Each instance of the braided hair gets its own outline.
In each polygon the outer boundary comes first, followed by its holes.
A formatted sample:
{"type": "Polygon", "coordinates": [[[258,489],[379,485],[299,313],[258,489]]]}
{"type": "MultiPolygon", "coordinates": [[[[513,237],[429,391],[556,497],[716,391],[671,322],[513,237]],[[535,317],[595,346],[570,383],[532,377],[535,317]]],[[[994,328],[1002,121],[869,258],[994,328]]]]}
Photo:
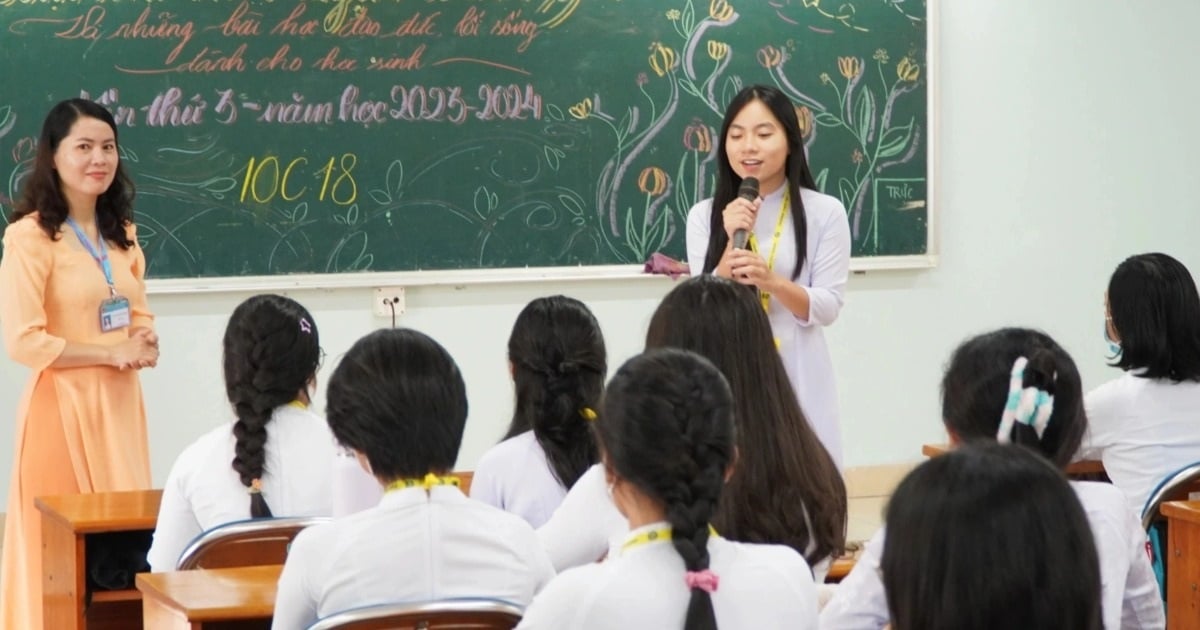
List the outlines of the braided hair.
{"type": "Polygon", "coordinates": [[[227,395],[238,418],[233,428],[236,444],[232,466],[250,492],[250,517],[255,518],[273,516],[261,492],[261,479],[264,473],[267,426],[275,409],[294,400],[313,378],[320,362],[319,338],[315,323],[307,310],[294,300],[278,295],[265,294],[252,297],[240,304],[231,315],[223,340],[223,364],[227,395]]]}
{"type": "MultiPolygon", "coordinates": [[[[610,469],[649,497],[661,503],[672,529],[672,542],[689,573],[708,570],[710,559],[707,546],[710,520],[714,514],[735,449],[734,407],[730,389],[721,373],[709,361],[693,353],[676,349],[659,349],[646,352],[624,363],[608,385],[603,410],[595,426],[610,469]]],[[[717,628],[710,592],[698,586],[692,588],[684,630],[707,630],[717,628]]]]}
{"type": "Polygon", "coordinates": [[[942,381],[942,413],[946,427],[962,442],[995,441],[1012,389],[1010,382],[1018,375],[1020,388],[1031,388],[1052,398],[1052,411],[1041,435],[1032,425],[1016,422],[1007,436],[1010,442],[1032,448],[1060,467],[1065,467],[1076,453],[1086,430],[1086,416],[1082,402],[1082,385],[1076,365],[1068,353],[1046,333],[1024,328],[1004,328],[968,339],[953,352],[942,381]],[[1019,375],[1013,369],[1022,357],[1027,359],[1019,375]]]}
{"type": "Polygon", "coordinates": [[[591,311],[581,302],[573,298],[557,295],[533,300],[518,315],[508,342],[508,356],[512,365],[515,390],[515,409],[505,440],[531,430],[546,455],[552,473],[564,487],[570,488],[587,469],[598,460],[593,437],[582,409],[597,408],[603,389],[603,382],[607,369],[605,344],[599,325],[591,311]]]}

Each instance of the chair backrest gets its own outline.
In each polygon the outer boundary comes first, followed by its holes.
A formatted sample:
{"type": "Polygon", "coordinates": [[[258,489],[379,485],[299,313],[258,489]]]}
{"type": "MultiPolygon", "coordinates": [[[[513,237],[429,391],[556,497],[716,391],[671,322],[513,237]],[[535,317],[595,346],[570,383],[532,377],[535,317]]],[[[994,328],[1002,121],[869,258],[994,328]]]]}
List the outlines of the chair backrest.
{"type": "Polygon", "coordinates": [[[312,525],[330,521],[330,517],[304,517],[267,518],[236,521],[215,527],[199,535],[185,548],[176,564],[176,570],[206,569],[281,564],[285,562],[290,543],[301,530],[312,525]]]}
{"type": "Polygon", "coordinates": [[[1168,547],[1166,518],[1161,514],[1161,507],[1164,502],[1188,499],[1191,493],[1200,492],[1200,461],[1188,465],[1166,476],[1149,495],[1142,511],[1142,525],[1147,534],[1152,561],[1152,566],[1159,587],[1159,591],[1165,602],[1168,567],[1168,547]]]}
{"type": "Polygon", "coordinates": [[[310,626],[308,630],[361,630],[434,629],[511,630],[520,622],[524,608],[503,600],[479,598],[464,598],[377,606],[351,610],[329,616],[310,626]]]}
{"type": "Polygon", "coordinates": [[[1149,495],[1145,504],[1141,515],[1143,528],[1148,529],[1156,522],[1165,520],[1160,511],[1162,503],[1179,500],[1187,500],[1192,492],[1200,492],[1200,462],[1194,462],[1166,476],[1149,495]]]}

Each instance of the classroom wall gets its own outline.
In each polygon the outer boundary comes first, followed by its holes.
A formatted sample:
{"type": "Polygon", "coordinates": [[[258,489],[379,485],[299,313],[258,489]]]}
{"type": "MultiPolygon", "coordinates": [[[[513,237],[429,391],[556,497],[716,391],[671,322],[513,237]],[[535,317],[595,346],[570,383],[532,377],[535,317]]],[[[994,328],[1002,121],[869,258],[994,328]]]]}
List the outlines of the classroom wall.
{"type": "MultiPolygon", "coordinates": [[[[1102,293],[1111,269],[1129,253],[1166,250],[1200,273],[1193,141],[1200,136],[1200,121],[1191,113],[1200,91],[1181,68],[1200,55],[1200,44],[1190,31],[1200,22],[1200,4],[1189,0],[1161,0],[1153,5],[1080,0],[941,0],[936,73],[941,91],[936,134],[940,162],[934,171],[941,264],[931,270],[871,273],[852,277],[842,318],[828,330],[841,391],[847,467],[917,460],[921,442],[943,439],[937,403],[939,372],[951,348],[968,333],[1016,323],[1043,327],[1073,352],[1089,388],[1117,374],[1103,365],[1102,293]]],[[[614,366],[638,350],[647,320],[670,280],[424,287],[411,289],[401,324],[421,329],[443,342],[463,367],[472,408],[459,466],[468,469],[501,434],[512,405],[504,351],[508,329],[520,308],[532,297],[558,292],[578,297],[593,307],[604,329],[614,366]]],[[[161,366],[144,372],[155,483],[161,485],[177,452],[197,435],[229,417],[220,380],[220,339],[227,314],[246,294],[151,296],[162,339],[161,366]]],[[[357,337],[389,322],[372,316],[369,289],[293,292],[313,312],[329,357],[321,378],[357,337]]],[[[11,418],[27,372],[6,358],[0,362],[0,417],[11,418]]],[[[7,492],[14,429],[9,421],[0,426],[0,492],[7,492]]]]}

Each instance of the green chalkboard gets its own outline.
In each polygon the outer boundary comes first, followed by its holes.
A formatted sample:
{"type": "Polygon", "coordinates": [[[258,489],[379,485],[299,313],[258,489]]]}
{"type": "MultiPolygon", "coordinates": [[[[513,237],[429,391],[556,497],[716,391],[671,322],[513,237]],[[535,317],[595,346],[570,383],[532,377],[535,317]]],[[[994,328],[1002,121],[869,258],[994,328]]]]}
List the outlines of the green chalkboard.
{"type": "Polygon", "coordinates": [[[927,14],[923,0],[128,0],[0,0],[0,77],[0,203],[7,212],[29,167],[42,117],[53,102],[80,94],[106,104],[118,119],[123,159],[137,185],[136,219],[152,278],[193,278],[353,272],[584,266],[642,262],[656,250],[681,258],[688,207],[711,193],[720,118],[727,100],[746,83],[779,85],[802,108],[807,148],[821,188],[846,204],[857,258],[925,257],[929,252],[927,14]]]}

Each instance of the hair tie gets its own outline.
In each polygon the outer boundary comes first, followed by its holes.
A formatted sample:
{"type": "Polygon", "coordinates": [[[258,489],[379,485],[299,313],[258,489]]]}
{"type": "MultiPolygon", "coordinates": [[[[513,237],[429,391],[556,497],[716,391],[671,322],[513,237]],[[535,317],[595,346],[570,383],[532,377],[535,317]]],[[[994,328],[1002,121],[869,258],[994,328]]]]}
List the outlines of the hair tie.
{"type": "Polygon", "coordinates": [[[247,492],[252,495],[261,494],[262,490],[262,482],[261,478],[256,478],[251,480],[249,487],[247,488],[247,492]]]}
{"type": "Polygon", "coordinates": [[[689,571],[685,573],[685,582],[690,589],[700,589],[711,594],[717,590],[719,583],[719,576],[709,569],[705,569],[700,571],[689,571]]]}
{"type": "Polygon", "coordinates": [[[579,413],[586,421],[591,422],[597,420],[597,414],[592,408],[588,407],[584,407],[580,409],[579,413]]]}
{"type": "Polygon", "coordinates": [[[1015,359],[1011,373],[1010,385],[1005,407],[996,436],[997,441],[1003,444],[1011,443],[1011,433],[1016,423],[1024,424],[1033,428],[1038,438],[1041,439],[1048,425],[1053,409],[1054,396],[1036,387],[1023,387],[1024,377],[1024,370],[1028,362],[1027,358],[1022,356],[1015,359]]]}
{"type": "Polygon", "coordinates": [[[307,318],[301,317],[299,320],[300,329],[307,334],[311,334],[312,328],[310,323],[307,318]]]}

